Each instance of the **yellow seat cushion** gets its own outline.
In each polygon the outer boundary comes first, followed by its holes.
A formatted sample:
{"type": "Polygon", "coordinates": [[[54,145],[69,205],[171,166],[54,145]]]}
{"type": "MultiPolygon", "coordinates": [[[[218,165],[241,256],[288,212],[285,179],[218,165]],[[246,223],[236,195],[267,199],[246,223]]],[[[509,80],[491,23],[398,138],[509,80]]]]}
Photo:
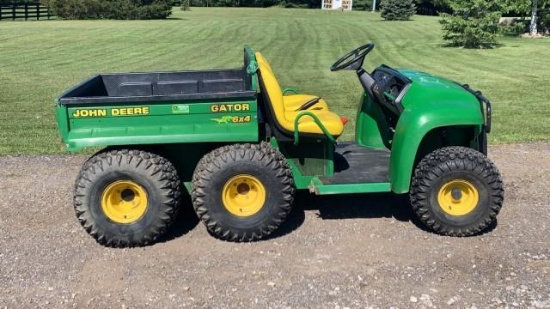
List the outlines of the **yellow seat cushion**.
{"type": "MultiPolygon", "coordinates": [[[[259,69],[264,88],[262,91],[266,91],[268,96],[275,119],[282,128],[290,132],[295,132],[294,123],[297,116],[306,111],[294,111],[314,96],[296,95],[287,96],[287,102],[289,105],[288,109],[285,105],[285,97],[279,84],[269,65],[260,53],[256,52],[256,58],[258,62],[259,69]],[[291,105],[298,105],[295,109],[290,108],[291,105]]],[[[328,106],[326,110],[319,111],[309,110],[307,112],[313,112],[331,135],[338,136],[342,134],[344,126],[339,115],[328,111],[328,106]]],[[[304,116],[299,120],[298,127],[298,132],[303,133],[320,134],[324,134],[320,127],[314,121],[311,116],[304,116]]],[[[326,102],[318,102],[319,106],[326,105],[326,102]]]]}
{"type": "MultiPolygon", "coordinates": [[[[283,96],[283,100],[286,111],[295,111],[308,101],[319,98],[313,95],[299,94],[295,94],[293,95],[289,95],[283,96]]],[[[316,113],[319,111],[329,111],[328,106],[325,100],[319,99],[317,103],[307,110],[316,113]]]]}

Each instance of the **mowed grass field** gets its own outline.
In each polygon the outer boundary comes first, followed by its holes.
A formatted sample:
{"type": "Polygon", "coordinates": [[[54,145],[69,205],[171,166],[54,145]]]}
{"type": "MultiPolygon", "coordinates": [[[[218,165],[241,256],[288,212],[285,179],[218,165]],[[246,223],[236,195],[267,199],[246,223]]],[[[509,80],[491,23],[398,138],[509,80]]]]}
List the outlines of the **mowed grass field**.
{"type": "MultiPolygon", "coordinates": [[[[94,74],[102,72],[155,71],[238,67],[242,65],[242,48],[245,43],[262,52],[270,61],[282,85],[324,97],[336,112],[353,118],[361,89],[353,72],[330,73],[329,66],[347,51],[369,41],[378,45],[367,59],[366,67],[371,69],[382,63],[392,66],[412,68],[445,76],[482,90],[493,102],[494,127],[490,139],[491,143],[506,143],[550,139],[550,39],[535,40],[515,38],[501,38],[501,48],[489,50],[468,50],[443,47],[438,18],[417,16],[411,22],[387,22],[371,12],[327,12],[318,10],[204,8],[194,8],[189,12],[174,11],[173,19],[158,21],[73,21],[0,22],[0,154],[55,153],[63,152],[54,117],[54,99],[64,90],[94,74]]],[[[343,139],[353,139],[354,123],[348,124],[343,139]]]]}

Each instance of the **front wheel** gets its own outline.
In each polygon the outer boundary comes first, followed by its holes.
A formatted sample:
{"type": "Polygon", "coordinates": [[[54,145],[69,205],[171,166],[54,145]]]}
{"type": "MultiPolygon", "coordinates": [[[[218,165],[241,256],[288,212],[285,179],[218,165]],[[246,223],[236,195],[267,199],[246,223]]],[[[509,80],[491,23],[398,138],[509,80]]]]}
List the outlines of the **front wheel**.
{"type": "Polygon", "coordinates": [[[469,236],[481,233],[494,222],[502,206],[504,195],[502,179],[496,167],[485,155],[472,149],[454,146],[439,149],[429,154],[421,160],[416,169],[412,180],[410,196],[413,209],[421,221],[430,229],[439,234],[451,236],[469,236]]]}

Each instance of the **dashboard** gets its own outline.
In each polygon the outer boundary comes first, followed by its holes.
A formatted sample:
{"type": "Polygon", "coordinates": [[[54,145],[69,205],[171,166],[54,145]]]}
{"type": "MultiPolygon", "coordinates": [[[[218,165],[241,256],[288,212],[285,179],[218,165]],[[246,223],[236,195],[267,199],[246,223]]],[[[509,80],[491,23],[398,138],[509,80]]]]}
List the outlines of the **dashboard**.
{"type": "Polygon", "coordinates": [[[393,112],[398,115],[404,110],[401,102],[409,87],[412,81],[394,69],[385,65],[382,65],[374,70],[371,75],[374,78],[378,85],[377,89],[373,89],[373,91],[377,96],[382,105],[393,112]]]}

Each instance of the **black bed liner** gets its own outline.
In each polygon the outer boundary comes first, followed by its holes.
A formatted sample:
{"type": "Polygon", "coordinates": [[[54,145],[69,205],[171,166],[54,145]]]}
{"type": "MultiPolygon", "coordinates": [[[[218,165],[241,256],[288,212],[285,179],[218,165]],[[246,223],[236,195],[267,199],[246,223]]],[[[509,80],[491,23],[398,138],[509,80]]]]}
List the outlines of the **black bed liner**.
{"type": "Polygon", "coordinates": [[[256,91],[252,90],[251,78],[244,68],[238,69],[191,71],[142,73],[132,73],[102,74],[96,75],[65,92],[58,100],[60,105],[83,104],[129,103],[137,103],[161,101],[180,101],[236,98],[234,99],[248,98],[255,99],[256,91]]]}

